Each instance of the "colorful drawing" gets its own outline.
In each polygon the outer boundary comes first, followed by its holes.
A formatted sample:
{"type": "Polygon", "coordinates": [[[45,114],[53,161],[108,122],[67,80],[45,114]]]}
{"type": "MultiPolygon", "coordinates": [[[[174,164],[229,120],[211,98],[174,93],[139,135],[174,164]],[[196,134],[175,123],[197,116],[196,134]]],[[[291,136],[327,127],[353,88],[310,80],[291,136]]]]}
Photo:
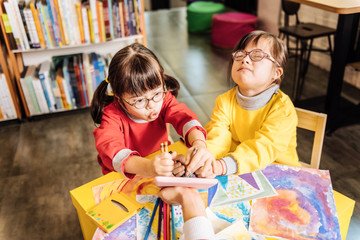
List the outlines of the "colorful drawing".
{"type": "Polygon", "coordinates": [[[209,207],[210,210],[219,218],[228,222],[232,224],[239,220],[242,220],[247,229],[249,225],[249,216],[251,208],[250,203],[247,201],[244,202],[236,203],[220,206],[213,207],[209,207]]]}
{"type": "Polygon", "coordinates": [[[217,177],[219,184],[213,187],[208,189],[209,195],[209,199],[210,207],[222,206],[224,205],[246,201],[258,198],[271,196],[276,195],[276,192],[268,180],[264,176],[261,171],[256,171],[252,173],[251,172],[252,178],[242,178],[240,174],[240,176],[233,175],[227,176],[221,176],[217,177]],[[244,179],[250,179],[252,183],[249,183],[244,179]]]}
{"type": "Polygon", "coordinates": [[[278,193],[277,196],[254,200],[250,216],[250,231],[267,236],[279,237],[289,239],[297,239],[301,240],[308,239],[341,239],[338,219],[334,199],[332,186],[330,178],[329,171],[306,168],[293,167],[275,164],[269,166],[262,170],[265,175],[278,193]]]}

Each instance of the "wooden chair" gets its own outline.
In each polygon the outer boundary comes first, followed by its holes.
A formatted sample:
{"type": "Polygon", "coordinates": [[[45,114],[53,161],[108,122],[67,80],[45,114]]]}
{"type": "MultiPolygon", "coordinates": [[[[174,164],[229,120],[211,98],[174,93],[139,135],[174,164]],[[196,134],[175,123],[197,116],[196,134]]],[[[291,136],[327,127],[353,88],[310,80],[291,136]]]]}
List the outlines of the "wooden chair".
{"type": "Polygon", "coordinates": [[[314,169],[319,169],[320,162],[322,150],[324,136],[327,116],[326,114],[320,113],[315,112],[299,108],[296,108],[298,119],[298,128],[309,130],[315,132],[314,137],[311,157],[310,164],[301,162],[302,166],[307,167],[316,168],[314,169]]]}

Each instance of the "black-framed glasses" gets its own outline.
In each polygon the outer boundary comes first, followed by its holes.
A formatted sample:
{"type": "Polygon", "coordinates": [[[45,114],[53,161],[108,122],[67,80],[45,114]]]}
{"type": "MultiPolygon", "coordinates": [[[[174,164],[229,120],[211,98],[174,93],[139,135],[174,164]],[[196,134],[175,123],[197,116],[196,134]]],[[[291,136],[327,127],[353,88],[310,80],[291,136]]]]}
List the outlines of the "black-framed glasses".
{"type": "Polygon", "coordinates": [[[138,109],[142,109],[148,106],[150,100],[151,100],[156,103],[161,101],[165,96],[166,95],[166,91],[160,91],[162,92],[158,92],[151,98],[143,98],[139,99],[132,103],[131,103],[127,100],[123,98],[122,98],[125,102],[131,106],[132,106],[138,109]]]}
{"type": "Polygon", "coordinates": [[[254,49],[249,52],[248,52],[244,50],[238,50],[233,53],[232,54],[233,59],[236,61],[240,61],[244,59],[248,54],[250,58],[250,59],[255,62],[258,62],[265,58],[265,57],[273,62],[279,67],[281,65],[269,54],[264,52],[260,49],[254,49]]]}

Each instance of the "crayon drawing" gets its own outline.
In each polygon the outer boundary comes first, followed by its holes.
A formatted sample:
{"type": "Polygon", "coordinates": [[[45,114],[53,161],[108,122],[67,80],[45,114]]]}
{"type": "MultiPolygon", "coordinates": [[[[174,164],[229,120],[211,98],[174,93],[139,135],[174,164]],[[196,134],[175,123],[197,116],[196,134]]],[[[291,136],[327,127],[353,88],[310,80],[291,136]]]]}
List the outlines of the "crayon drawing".
{"type": "Polygon", "coordinates": [[[341,239],[338,219],[334,199],[332,186],[330,178],[329,171],[306,168],[295,167],[273,164],[262,170],[265,175],[278,193],[277,196],[260,199],[255,200],[252,206],[250,217],[250,226],[249,230],[257,234],[282,238],[303,240],[308,239],[341,239]]]}

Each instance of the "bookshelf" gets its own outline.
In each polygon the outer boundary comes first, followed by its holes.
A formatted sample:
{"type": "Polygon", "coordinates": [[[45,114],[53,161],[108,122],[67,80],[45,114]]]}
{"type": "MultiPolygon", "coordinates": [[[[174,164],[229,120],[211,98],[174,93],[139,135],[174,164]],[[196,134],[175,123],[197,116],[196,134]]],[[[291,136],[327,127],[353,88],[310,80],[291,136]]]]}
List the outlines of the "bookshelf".
{"type": "MultiPolygon", "coordinates": [[[[1,59],[2,68],[8,70],[6,79],[11,88],[12,95],[17,107],[17,116],[20,118],[59,112],[88,107],[96,87],[103,79],[106,74],[106,66],[112,55],[122,48],[136,41],[147,45],[144,17],[144,7],[143,0],[90,0],[82,5],[80,0],[70,0],[66,1],[54,0],[30,1],[29,5],[23,6],[21,0],[0,0],[0,15],[1,29],[5,44],[4,48],[7,55],[7,59],[1,59]],[[77,88],[80,93],[71,92],[76,90],[67,77],[67,73],[54,69],[48,84],[42,78],[40,83],[37,78],[39,71],[44,63],[56,61],[59,56],[68,56],[71,66],[80,64],[80,74],[73,75],[78,79],[77,88]],[[12,32],[7,31],[5,25],[11,25],[2,15],[17,16],[16,12],[10,13],[10,2],[19,3],[20,12],[39,18],[38,25],[25,21],[23,16],[23,22],[18,19],[18,23],[24,23],[27,35],[20,36],[22,27],[11,28],[12,32]],[[52,18],[40,20],[40,15],[45,16],[41,11],[47,8],[52,18]],[[88,65],[84,61],[90,56],[90,70],[95,69],[95,73],[86,72],[88,65]],[[94,53],[99,63],[103,68],[97,69],[93,60],[94,53]],[[50,104],[51,94],[56,101],[55,105],[50,104]],[[78,104],[79,100],[83,91],[82,103],[78,104]],[[31,85],[29,75],[34,77],[31,85]],[[62,76],[63,80],[58,81],[58,76],[62,76]],[[95,10],[98,18],[93,18],[95,10]],[[36,66],[36,71],[32,67],[30,72],[30,66],[36,66]],[[100,71],[100,80],[96,71],[100,71]],[[34,37],[37,32],[38,38],[34,37]],[[74,97],[80,95],[79,99],[74,97]],[[89,81],[91,77],[93,82],[89,81]]],[[[3,56],[4,50],[0,50],[3,56]]]]}

